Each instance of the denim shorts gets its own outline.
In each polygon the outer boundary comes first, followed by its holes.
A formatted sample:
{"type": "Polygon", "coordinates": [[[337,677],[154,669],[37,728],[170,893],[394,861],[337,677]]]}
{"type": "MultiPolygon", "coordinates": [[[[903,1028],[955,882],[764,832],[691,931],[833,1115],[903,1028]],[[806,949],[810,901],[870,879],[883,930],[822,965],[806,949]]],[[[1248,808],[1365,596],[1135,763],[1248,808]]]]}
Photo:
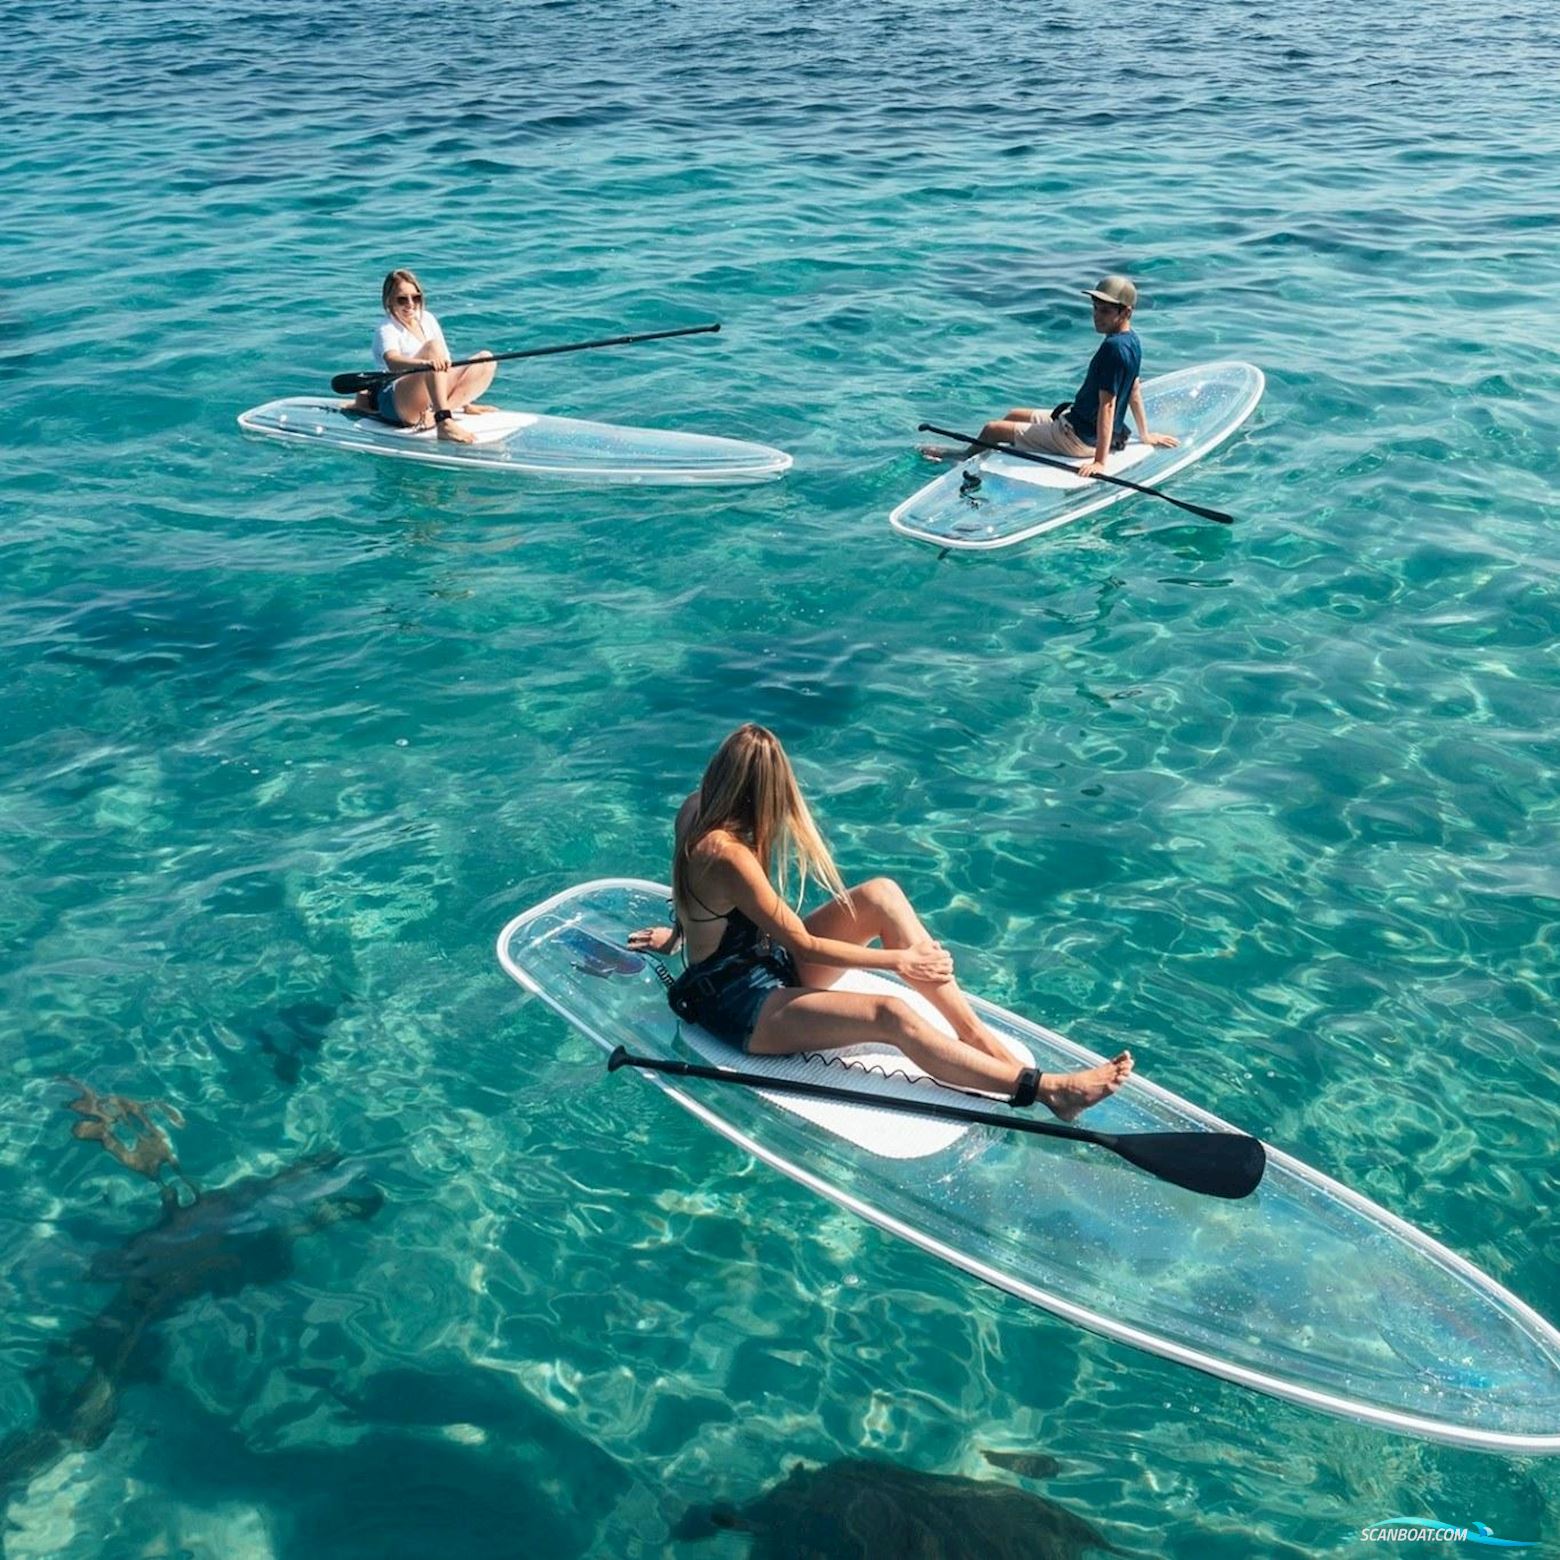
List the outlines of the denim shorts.
{"type": "Polygon", "coordinates": [[[396,380],[379,388],[376,400],[376,414],[380,419],[396,427],[409,426],[399,414],[396,408],[395,397],[396,380]]]}
{"type": "Polygon", "coordinates": [[[703,1028],[717,1038],[745,1052],[762,1007],[773,991],[802,984],[794,961],[787,950],[776,948],[761,954],[746,953],[689,967],[673,984],[667,999],[678,1016],[703,1028]]]}

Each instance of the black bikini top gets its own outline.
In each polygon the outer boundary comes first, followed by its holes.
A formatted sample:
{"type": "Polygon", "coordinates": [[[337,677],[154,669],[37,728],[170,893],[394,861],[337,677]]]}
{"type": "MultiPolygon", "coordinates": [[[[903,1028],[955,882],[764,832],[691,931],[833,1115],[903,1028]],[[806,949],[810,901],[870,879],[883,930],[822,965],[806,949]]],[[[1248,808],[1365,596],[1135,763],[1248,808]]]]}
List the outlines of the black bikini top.
{"type": "MultiPolygon", "coordinates": [[[[767,941],[767,937],[740,908],[733,906],[729,911],[721,914],[711,912],[703,916],[689,916],[690,920],[706,923],[723,920],[727,923],[721,940],[714,952],[703,962],[752,953],[759,950],[767,941]]],[[[711,910],[689,885],[688,894],[705,912],[711,910]]]]}

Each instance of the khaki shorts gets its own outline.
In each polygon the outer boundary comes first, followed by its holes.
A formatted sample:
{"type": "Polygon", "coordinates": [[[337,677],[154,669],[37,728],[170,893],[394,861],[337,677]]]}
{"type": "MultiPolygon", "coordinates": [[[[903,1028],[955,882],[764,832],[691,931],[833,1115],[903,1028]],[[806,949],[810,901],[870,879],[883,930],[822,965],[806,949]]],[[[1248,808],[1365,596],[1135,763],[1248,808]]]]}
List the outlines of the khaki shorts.
{"type": "Polygon", "coordinates": [[[1015,439],[1016,447],[1027,452],[1056,454],[1076,458],[1093,458],[1094,446],[1082,440],[1065,417],[1054,418],[1048,413],[1043,413],[1019,429],[1015,439]]]}

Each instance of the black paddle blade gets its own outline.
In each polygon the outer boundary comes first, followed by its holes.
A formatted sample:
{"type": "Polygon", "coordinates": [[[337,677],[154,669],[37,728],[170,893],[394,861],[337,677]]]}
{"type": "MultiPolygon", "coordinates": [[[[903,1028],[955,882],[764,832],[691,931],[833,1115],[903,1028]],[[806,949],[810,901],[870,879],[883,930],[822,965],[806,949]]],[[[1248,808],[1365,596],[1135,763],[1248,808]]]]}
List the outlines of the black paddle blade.
{"type": "Polygon", "coordinates": [[[332,391],[338,394],[356,394],[361,391],[375,391],[391,377],[382,372],[372,371],[357,371],[337,374],[330,382],[332,391]]]}
{"type": "Polygon", "coordinates": [[[1262,1180],[1267,1160],[1262,1144],[1254,1137],[1239,1133],[1164,1132],[1100,1135],[1107,1145],[1124,1159],[1157,1178],[1201,1194],[1238,1200],[1251,1194],[1262,1180]]]}
{"type": "Polygon", "coordinates": [[[1172,499],[1170,501],[1187,511],[1214,522],[1233,526],[1234,517],[1226,513],[1190,503],[1186,501],[1172,499]]]}

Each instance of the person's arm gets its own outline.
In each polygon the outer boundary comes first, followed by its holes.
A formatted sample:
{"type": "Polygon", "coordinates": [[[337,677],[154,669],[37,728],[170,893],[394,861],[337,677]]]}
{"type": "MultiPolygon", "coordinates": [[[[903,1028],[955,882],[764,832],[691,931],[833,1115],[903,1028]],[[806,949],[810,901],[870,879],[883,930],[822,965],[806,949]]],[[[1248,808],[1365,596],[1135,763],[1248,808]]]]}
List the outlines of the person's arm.
{"type": "Polygon", "coordinates": [[[437,322],[430,317],[428,334],[417,354],[409,356],[399,345],[399,333],[389,336],[387,325],[380,328],[388,333],[381,352],[387,369],[393,371],[405,371],[417,369],[447,369],[450,365],[450,357],[437,322]]]}
{"type": "MultiPolygon", "coordinates": [[[[673,911],[674,918],[671,926],[644,927],[631,931],[627,939],[629,949],[660,955],[673,953],[684,940],[684,932],[673,911]]],[[[695,791],[687,796],[679,808],[674,827],[674,848],[680,847],[684,835],[697,816],[699,793],[695,791]]]]}
{"type": "Polygon", "coordinates": [[[751,851],[734,843],[722,848],[713,873],[723,893],[762,931],[786,948],[798,961],[834,967],[887,970],[919,983],[939,983],[952,977],[952,957],[934,940],[909,949],[886,949],[814,936],[797,914],[781,899],[751,851]]]}
{"type": "Polygon", "coordinates": [[[422,324],[427,337],[423,349],[424,361],[431,362],[435,369],[448,369],[451,365],[452,357],[437,319],[431,312],[424,310],[422,314],[422,324]]]}
{"type": "Polygon", "coordinates": [[[377,327],[374,335],[373,356],[385,371],[393,372],[403,366],[400,360],[401,354],[397,351],[398,331],[393,321],[386,317],[377,327]]]}
{"type": "Polygon", "coordinates": [[[1150,432],[1141,390],[1141,380],[1134,380],[1129,403],[1131,415],[1138,429],[1140,439],[1143,443],[1157,447],[1175,447],[1179,442],[1174,436],[1150,432]]]}
{"type": "Polygon", "coordinates": [[[1094,455],[1077,469],[1079,476],[1087,478],[1104,473],[1113,436],[1117,398],[1115,393],[1101,389],[1099,393],[1099,404],[1094,455]]]}
{"type": "Polygon", "coordinates": [[[452,364],[446,348],[441,343],[430,341],[425,344],[421,355],[410,357],[396,351],[386,351],[385,358],[387,365],[390,369],[399,371],[403,370],[448,369],[452,364]]]}

